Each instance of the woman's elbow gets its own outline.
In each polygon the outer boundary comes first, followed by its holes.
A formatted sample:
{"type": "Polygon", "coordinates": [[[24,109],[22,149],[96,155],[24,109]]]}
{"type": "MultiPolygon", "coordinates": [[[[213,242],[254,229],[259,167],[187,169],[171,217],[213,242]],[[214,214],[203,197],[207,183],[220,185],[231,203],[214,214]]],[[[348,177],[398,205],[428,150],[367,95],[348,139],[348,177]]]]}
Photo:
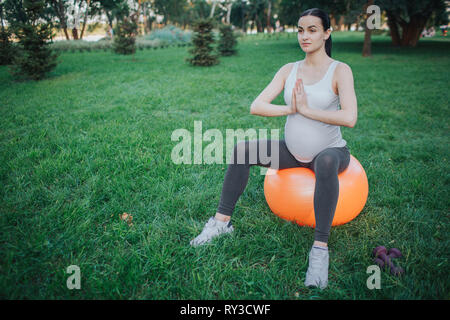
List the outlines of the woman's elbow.
{"type": "Polygon", "coordinates": [[[354,128],[356,124],[357,120],[356,118],[353,118],[348,122],[347,127],[352,128],[354,128]]]}
{"type": "Polygon", "coordinates": [[[250,114],[254,114],[253,115],[257,113],[257,102],[256,100],[254,101],[253,102],[250,107],[250,114]]]}

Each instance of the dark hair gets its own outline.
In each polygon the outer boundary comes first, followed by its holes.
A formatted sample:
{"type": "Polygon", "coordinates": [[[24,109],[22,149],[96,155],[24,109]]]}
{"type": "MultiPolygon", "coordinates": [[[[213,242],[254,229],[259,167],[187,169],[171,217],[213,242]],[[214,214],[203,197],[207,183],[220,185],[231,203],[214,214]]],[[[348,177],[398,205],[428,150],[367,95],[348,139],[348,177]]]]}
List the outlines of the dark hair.
{"type": "MultiPolygon", "coordinates": [[[[324,30],[325,31],[329,29],[330,27],[330,20],[328,14],[322,10],[318,8],[314,8],[306,10],[301,14],[299,19],[304,16],[313,16],[317,17],[321,19],[324,30]]],[[[330,36],[326,41],[325,46],[325,50],[328,56],[331,57],[332,42],[331,35],[330,36]]]]}

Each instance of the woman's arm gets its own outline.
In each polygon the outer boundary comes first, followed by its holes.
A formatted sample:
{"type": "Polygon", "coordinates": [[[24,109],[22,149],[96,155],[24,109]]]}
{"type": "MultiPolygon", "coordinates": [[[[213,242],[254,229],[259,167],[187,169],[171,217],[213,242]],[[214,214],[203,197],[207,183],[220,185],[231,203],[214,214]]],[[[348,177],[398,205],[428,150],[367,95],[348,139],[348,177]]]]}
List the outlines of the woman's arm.
{"type": "Polygon", "coordinates": [[[357,101],[354,88],[354,81],[351,68],[346,63],[340,63],[336,69],[336,75],[341,109],[337,111],[329,111],[307,108],[305,110],[302,114],[307,117],[316,120],[334,125],[344,126],[352,128],[354,127],[357,121],[357,101]]]}
{"type": "Polygon", "coordinates": [[[270,83],[251,104],[250,113],[254,115],[267,116],[265,117],[276,116],[282,116],[294,113],[296,112],[295,107],[284,105],[275,105],[271,103],[280,93],[284,88],[285,81],[292,67],[292,64],[287,64],[282,67],[278,71],[270,83]]]}

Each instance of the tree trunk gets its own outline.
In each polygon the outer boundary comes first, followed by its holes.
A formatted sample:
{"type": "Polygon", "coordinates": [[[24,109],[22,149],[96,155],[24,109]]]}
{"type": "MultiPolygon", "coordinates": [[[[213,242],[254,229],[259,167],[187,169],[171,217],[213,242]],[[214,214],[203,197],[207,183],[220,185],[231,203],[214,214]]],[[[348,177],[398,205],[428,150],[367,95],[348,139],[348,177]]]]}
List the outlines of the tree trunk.
{"type": "Polygon", "coordinates": [[[164,26],[167,26],[169,19],[169,14],[166,12],[164,12],[164,16],[163,23],[164,26]]]}
{"type": "Polygon", "coordinates": [[[389,27],[392,43],[395,46],[399,46],[400,44],[400,39],[398,25],[394,14],[387,12],[387,16],[388,20],[387,23],[389,27]]]}
{"type": "Polygon", "coordinates": [[[255,18],[256,21],[257,33],[264,32],[262,24],[260,19],[257,15],[255,18]]]}
{"type": "MultiPolygon", "coordinates": [[[[368,28],[367,23],[369,17],[366,13],[365,26],[365,34],[363,48],[362,56],[365,57],[370,57],[371,55],[371,36],[372,30],[368,28]]],[[[367,8],[372,5],[373,5],[374,0],[368,0],[367,4],[364,7],[364,12],[367,12],[367,8]]]]}
{"type": "Polygon", "coordinates": [[[113,19],[110,15],[107,10],[104,10],[106,17],[107,15],[108,24],[110,28],[109,32],[108,33],[111,39],[113,38],[113,19]]]}
{"type": "Polygon", "coordinates": [[[148,22],[147,15],[144,13],[143,17],[144,21],[144,34],[148,34],[149,33],[148,22]]]}
{"type": "Polygon", "coordinates": [[[148,34],[150,32],[151,28],[151,25],[149,28],[149,20],[147,16],[148,10],[147,3],[145,3],[143,9],[144,28],[144,34],[148,34]]]}
{"type": "Polygon", "coordinates": [[[272,29],[270,21],[271,21],[271,0],[268,0],[268,6],[267,15],[266,26],[268,33],[272,33],[272,29]]]}
{"type": "Polygon", "coordinates": [[[402,34],[401,45],[404,46],[408,46],[415,47],[420,37],[421,32],[425,25],[427,20],[427,18],[422,16],[416,15],[411,17],[410,16],[410,20],[408,24],[405,24],[405,27],[402,34]]]}
{"type": "Polygon", "coordinates": [[[334,16],[332,16],[330,20],[330,25],[332,28],[334,32],[337,28],[336,21],[336,20],[334,16]]]}
{"type": "Polygon", "coordinates": [[[365,33],[363,49],[362,56],[365,57],[371,56],[371,36],[372,30],[366,27],[365,28],[365,33]]]}
{"type": "Polygon", "coordinates": [[[226,24],[230,25],[228,24],[230,24],[230,20],[232,5],[231,1],[228,5],[227,3],[227,9],[226,24]]]}
{"type": "Polygon", "coordinates": [[[411,45],[409,46],[415,47],[417,44],[420,38],[421,33],[426,24],[428,17],[421,17],[421,18],[418,23],[417,27],[409,43],[411,45]]]}
{"type": "Polygon", "coordinates": [[[81,40],[83,37],[84,33],[87,22],[88,14],[89,10],[90,0],[87,0],[87,6],[85,16],[83,22],[80,38],[81,40]]]}
{"type": "Polygon", "coordinates": [[[344,17],[342,14],[339,18],[337,29],[337,31],[343,31],[342,28],[344,25],[344,17]]]}
{"type": "Polygon", "coordinates": [[[70,38],[68,32],[67,27],[65,27],[64,26],[63,31],[66,37],[66,40],[70,40],[70,38]]]}
{"type": "Polygon", "coordinates": [[[247,15],[245,13],[244,15],[244,10],[242,6],[242,1],[241,4],[241,13],[242,25],[242,29],[245,34],[247,31],[247,23],[246,19],[247,15]]]}
{"type": "Polygon", "coordinates": [[[78,32],[77,28],[74,27],[72,30],[72,35],[74,40],[79,40],[78,36],[78,32]]]}
{"type": "Polygon", "coordinates": [[[396,19],[395,15],[391,12],[387,12],[388,21],[388,25],[390,30],[392,42],[393,46],[406,46],[415,47],[420,39],[420,35],[429,17],[430,16],[424,16],[419,14],[411,16],[409,22],[407,22],[400,18],[396,19]],[[399,24],[402,29],[402,33],[401,38],[399,31],[399,24]]]}
{"type": "Polygon", "coordinates": [[[75,40],[79,40],[78,28],[80,24],[80,22],[79,24],[81,8],[83,1],[81,0],[80,1],[78,4],[78,9],[74,15],[73,18],[73,26],[72,31],[73,39],[75,40]]]}
{"type": "Polygon", "coordinates": [[[69,34],[67,28],[67,22],[66,13],[62,0],[57,1],[53,2],[52,1],[52,6],[54,9],[59,20],[65,36],[66,38],[66,40],[70,40],[69,34]]]}
{"type": "Polygon", "coordinates": [[[213,0],[213,2],[210,14],[209,18],[210,17],[211,19],[214,15],[215,8],[217,3],[217,0],[213,0]]]}

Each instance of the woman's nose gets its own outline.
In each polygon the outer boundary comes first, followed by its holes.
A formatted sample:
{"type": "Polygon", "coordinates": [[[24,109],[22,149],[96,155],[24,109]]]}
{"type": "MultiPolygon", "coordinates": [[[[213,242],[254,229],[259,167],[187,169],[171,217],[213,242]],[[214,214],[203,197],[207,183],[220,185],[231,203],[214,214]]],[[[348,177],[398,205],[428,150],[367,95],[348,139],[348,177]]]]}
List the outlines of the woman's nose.
{"type": "Polygon", "coordinates": [[[309,40],[310,37],[309,34],[305,33],[302,35],[302,39],[305,40],[309,40]]]}

